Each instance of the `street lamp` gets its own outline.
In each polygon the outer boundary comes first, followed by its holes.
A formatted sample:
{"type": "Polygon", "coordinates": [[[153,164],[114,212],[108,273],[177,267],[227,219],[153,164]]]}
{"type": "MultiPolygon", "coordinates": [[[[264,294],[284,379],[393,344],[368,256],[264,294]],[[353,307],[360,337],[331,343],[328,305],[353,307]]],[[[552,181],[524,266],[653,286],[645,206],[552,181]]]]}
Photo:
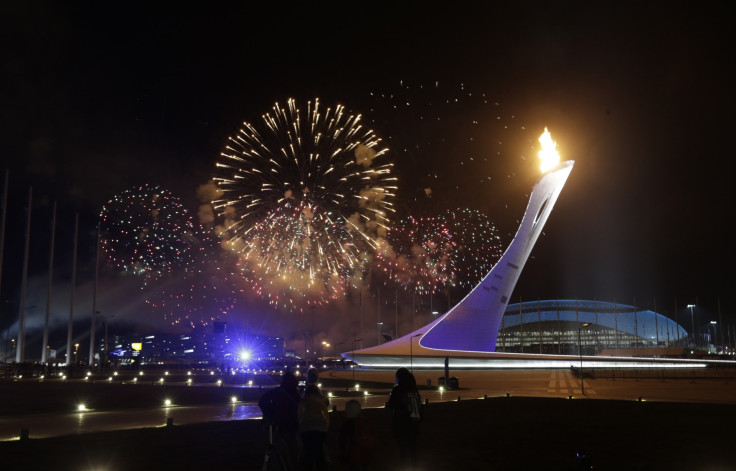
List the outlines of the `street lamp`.
{"type": "Polygon", "coordinates": [[[352,360],[353,364],[351,366],[352,371],[353,381],[355,380],[355,363],[354,359],[355,347],[355,342],[361,341],[364,339],[360,338],[358,339],[353,339],[352,342],[352,360]]]}
{"type": "Polygon", "coordinates": [[[712,342],[714,346],[714,353],[718,354],[717,343],[717,322],[715,321],[711,321],[710,323],[713,327],[713,342],[712,342]]]}
{"type": "MultiPolygon", "coordinates": [[[[106,367],[109,359],[108,357],[109,353],[108,334],[108,323],[110,319],[115,317],[114,313],[113,315],[108,315],[104,316],[104,328],[105,332],[104,337],[104,359],[101,360],[102,365],[106,367]]],[[[99,310],[97,313],[100,314],[99,310]]]]}
{"type": "Polygon", "coordinates": [[[691,312],[691,319],[692,335],[694,345],[695,343],[695,339],[696,339],[695,335],[694,320],[694,315],[693,310],[695,306],[694,304],[689,304],[688,303],[687,308],[689,308],[691,312]]]}
{"type": "Polygon", "coordinates": [[[581,389],[581,394],[584,395],[584,385],[583,364],[581,344],[581,330],[588,326],[592,323],[584,323],[578,327],[578,342],[580,362],[580,367],[581,389]]]}
{"type": "Polygon", "coordinates": [[[421,332],[420,334],[416,334],[410,337],[410,370],[413,374],[413,339],[422,335],[421,332]]]}
{"type": "Polygon", "coordinates": [[[383,324],[383,322],[377,322],[377,345],[380,345],[381,343],[381,327],[383,324]]]}

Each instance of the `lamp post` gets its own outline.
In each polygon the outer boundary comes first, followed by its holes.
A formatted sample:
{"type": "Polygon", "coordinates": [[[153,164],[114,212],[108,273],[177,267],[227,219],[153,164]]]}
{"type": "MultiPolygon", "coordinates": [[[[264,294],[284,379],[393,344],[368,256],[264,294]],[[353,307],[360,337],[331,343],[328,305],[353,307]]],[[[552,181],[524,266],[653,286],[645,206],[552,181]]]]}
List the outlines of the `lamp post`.
{"type": "Polygon", "coordinates": [[[353,364],[351,366],[352,370],[353,382],[355,379],[355,363],[354,359],[355,347],[355,342],[362,341],[362,337],[358,339],[353,339],[352,342],[352,360],[353,364]]]}
{"type": "Polygon", "coordinates": [[[694,345],[695,343],[695,339],[696,339],[695,335],[694,320],[694,315],[693,310],[695,306],[694,304],[689,304],[688,303],[687,308],[689,308],[691,312],[691,321],[692,335],[694,345]]]}
{"type": "Polygon", "coordinates": [[[304,337],[304,355],[305,369],[305,373],[308,366],[308,354],[307,337],[307,333],[305,330],[304,337]]]}
{"type": "Polygon", "coordinates": [[[586,327],[592,324],[589,323],[584,323],[578,327],[578,343],[580,363],[580,367],[581,389],[581,394],[584,395],[584,385],[583,364],[581,342],[581,330],[586,327]]]}
{"type": "Polygon", "coordinates": [[[108,323],[111,318],[115,317],[115,315],[108,316],[104,316],[104,326],[105,331],[104,338],[104,359],[101,360],[102,365],[107,367],[109,350],[108,337],[108,323]]]}
{"type": "MultiPolygon", "coordinates": [[[[337,368],[338,363],[337,362],[338,353],[339,351],[338,347],[345,344],[345,342],[340,342],[340,343],[329,345],[329,347],[332,347],[332,352],[335,356],[336,357],[332,357],[333,361],[333,367],[337,368]]],[[[329,354],[329,349],[328,352],[329,354]]]]}
{"type": "MultiPolygon", "coordinates": [[[[314,313],[316,308],[315,304],[310,306],[311,318],[311,326],[309,330],[309,345],[311,349],[316,361],[317,351],[315,346],[314,337],[314,313]]],[[[307,362],[304,368],[308,368],[308,360],[307,362]]],[[[306,336],[305,339],[305,350],[307,349],[306,344],[306,336]]],[[[308,354],[308,349],[307,352],[308,354]]],[[[306,374],[306,369],[305,372],[306,374]]]]}
{"type": "Polygon", "coordinates": [[[380,345],[381,343],[381,327],[383,324],[383,322],[377,322],[377,345],[380,345]]]}
{"type": "Polygon", "coordinates": [[[713,337],[714,353],[718,354],[717,343],[717,322],[715,321],[711,321],[710,323],[713,327],[713,337]]]}
{"type": "Polygon", "coordinates": [[[423,335],[421,334],[416,334],[410,337],[410,370],[413,374],[413,339],[417,337],[423,335]]]}

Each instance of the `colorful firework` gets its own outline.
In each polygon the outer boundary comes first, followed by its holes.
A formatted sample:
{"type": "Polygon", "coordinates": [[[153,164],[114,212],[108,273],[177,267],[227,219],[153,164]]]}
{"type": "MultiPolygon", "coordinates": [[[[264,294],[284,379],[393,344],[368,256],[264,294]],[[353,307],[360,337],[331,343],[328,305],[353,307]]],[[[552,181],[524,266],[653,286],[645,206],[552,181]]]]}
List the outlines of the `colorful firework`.
{"type": "Polygon", "coordinates": [[[455,243],[446,222],[438,218],[415,218],[410,216],[391,229],[378,252],[376,266],[391,279],[417,294],[433,294],[439,292],[441,288],[454,285],[455,275],[453,255],[455,243]]]}
{"type": "Polygon", "coordinates": [[[145,185],[126,190],[110,199],[103,207],[100,214],[101,246],[113,266],[126,272],[145,276],[151,279],[158,278],[170,272],[173,268],[183,266],[190,262],[190,251],[194,238],[195,227],[191,216],[178,199],[168,191],[156,186],[145,185]]]}
{"type": "Polygon", "coordinates": [[[252,284],[254,291],[268,299],[270,303],[290,310],[301,309],[302,305],[322,304],[338,298],[344,294],[346,277],[358,276],[367,262],[365,252],[356,249],[352,234],[341,224],[313,211],[317,209],[303,203],[297,206],[286,205],[277,209],[263,220],[256,223],[240,256],[240,267],[246,279],[252,284]],[[323,256],[329,251],[334,252],[329,256],[323,256]]]}
{"type": "Polygon", "coordinates": [[[290,98],[285,109],[276,103],[271,112],[264,115],[259,125],[245,124],[238,134],[231,138],[217,165],[218,173],[214,180],[223,195],[211,203],[221,221],[218,231],[226,246],[240,254],[242,272],[258,292],[275,304],[290,309],[300,309],[304,305],[328,302],[341,294],[351,277],[361,275],[378,244],[376,239],[389,229],[396,179],[392,174],[392,163],[387,161],[387,151],[373,132],[362,125],[360,115],[348,115],[343,106],[322,109],[318,100],[308,102],[305,112],[290,98]]]}
{"type": "Polygon", "coordinates": [[[196,246],[192,248],[192,263],[183,269],[171,273],[166,277],[144,286],[146,302],[154,313],[160,315],[174,326],[185,325],[193,327],[209,325],[216,320],[228,320],[242,297],[242,289],[238,287],[240,278],[231,274],[232,270],[228,268],[234,264],[229,255],[221,250],[218,244],[204,231],[197,231],[196,246]]]}
{"type": "Polygon", "coordinates": [[[501,240],[495,225],[480,211],[466,208],[447,211],[440,216],[440,220],[444,221],[450,232],[454,243],[452,257],[456,273],[456,283],[463,288],[473,288],[487,274],[503,254],[501,240]]]}

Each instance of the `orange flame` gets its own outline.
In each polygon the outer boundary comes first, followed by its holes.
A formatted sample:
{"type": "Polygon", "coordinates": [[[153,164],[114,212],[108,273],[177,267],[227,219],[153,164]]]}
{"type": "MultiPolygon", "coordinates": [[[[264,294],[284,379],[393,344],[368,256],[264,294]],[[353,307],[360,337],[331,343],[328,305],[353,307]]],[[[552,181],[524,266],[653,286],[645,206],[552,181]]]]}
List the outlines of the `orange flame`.
{"type": "Polygon", "coordinates": [[[549,132],[545,126],[545,131],[539,138],[539,142],[541,143],[542,147],[538,154],[541,161],[540,164],[540,168],[543,173],[558,165],[561,159],[559,154],[556,149],[556,142],[553,141],[549,132]]]}

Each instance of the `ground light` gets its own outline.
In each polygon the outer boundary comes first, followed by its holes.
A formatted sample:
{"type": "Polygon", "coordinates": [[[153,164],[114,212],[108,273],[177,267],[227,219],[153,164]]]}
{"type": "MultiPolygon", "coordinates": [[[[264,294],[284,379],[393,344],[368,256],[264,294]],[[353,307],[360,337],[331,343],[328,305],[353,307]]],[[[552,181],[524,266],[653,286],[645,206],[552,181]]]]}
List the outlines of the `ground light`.
{"type": "Polygon", "coordinates": [[[170,404],[172,404],[170,399],[165,399],[164,402],[164,406],[166,406],[167,407],[172,405],[170,404]]]}
{"type": "Polygon", "coordinates": [[[77,405],[77,411],[81,411],[79,412],[85,411],[87,410],[86,405],[83,403],[81,403],[77,405]]]}
{"type": "Polygon", "coordinates": [[[222,380],[220,379],[217,380],[217,385],[220,386],[222,385],[222,380]]]}
{"type": "Polygon", "coordinates": [[[237,398],[236,396],[232,396],[231,398],[231,402],[234,403],[236,403],[238,399],[237,398]]]}

